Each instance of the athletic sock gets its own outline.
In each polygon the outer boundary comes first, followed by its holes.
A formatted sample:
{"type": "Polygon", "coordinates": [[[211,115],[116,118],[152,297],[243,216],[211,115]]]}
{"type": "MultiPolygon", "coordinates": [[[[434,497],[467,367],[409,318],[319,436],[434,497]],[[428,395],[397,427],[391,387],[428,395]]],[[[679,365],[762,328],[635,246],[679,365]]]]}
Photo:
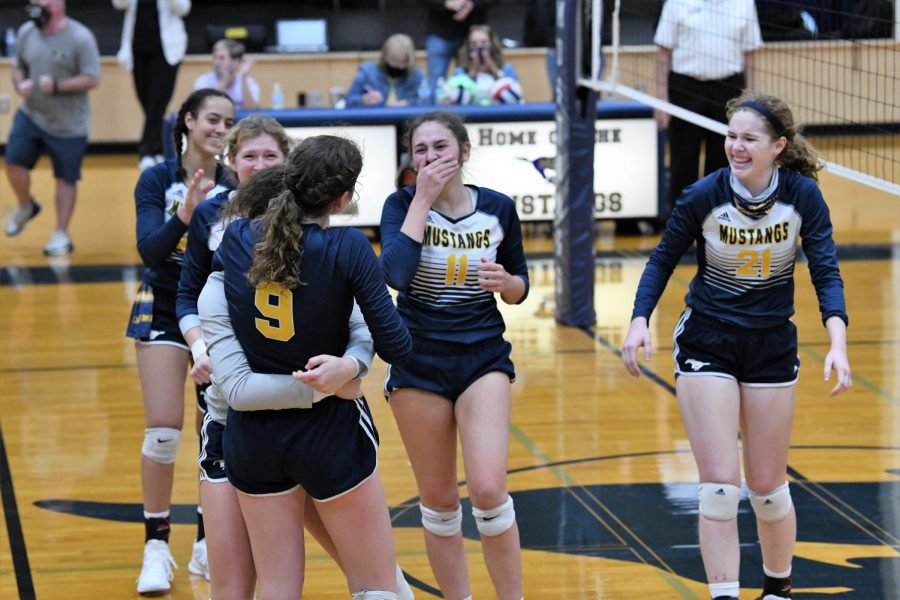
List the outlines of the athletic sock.
{"type": "Polygon", "coordinates": [[[711,598],[715,599],[724,598],[739,598],[740,592],[740,586],[739,581],[735,581],[731,582],[724,582],[707,584],[711,598]]]}
{"type": "Polygon", "coordinates": [[[205,532],[203,514],[202,508],[199,504],[197,507],[197,535],[196,540],[199,541],[205,539],[205,532]]]}
{"type": "Polygon", "coordinates": [[[773,577],[766,575],[762,594],[765,598],[766,595],[772,595],[784,598],[791,598],[792,580],[790,576],[781,578],[773,577]]]}
{"type": "Polygon", "coordinates": [[[161,540],[168,543],[170,530],[170,511],[165,511],[158,513],[149,513],[144,510],[145,538],[145,542],[154,539],[161,540]]]}

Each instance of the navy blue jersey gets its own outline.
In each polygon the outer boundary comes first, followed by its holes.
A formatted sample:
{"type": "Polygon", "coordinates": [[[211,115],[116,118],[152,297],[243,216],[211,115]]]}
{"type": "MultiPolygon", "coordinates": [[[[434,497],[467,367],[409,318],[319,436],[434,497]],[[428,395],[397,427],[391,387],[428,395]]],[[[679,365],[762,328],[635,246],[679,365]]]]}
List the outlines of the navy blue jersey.
{"type": "MultiPolygon", "coordinates": [[[[146,268],[143,275],[143,280],[154,288],[176,292],[187,239],[185,235],[188,227],[176,215],[177,208],[184,202],[187,185],[177,177],[177,161],[171,159],[146,170],[142,173],[135,188],[137,248],[146,268]]],[[[225,169],[217,168],[216,183],[206,198],[210,198],[231,188],[224,177],[225,169]]]]}
{"type": "Polygon", "coordinates": [[[698,269],[685,298],[686,304],[696,311],[721,321],[749,328],[770,327],[787,321],[794,313],[794,268],[799,238],[807,258],[823,321],[835,315],[847,322],[846,308],[828,208],[816,183],[811,179],[792,171],[780,169],[774,204],[764,216],[756,219],[741,212],[734,203],[730,180],[731,170],[724,167],[687,188],[678,200],[659,245],[652,254],[639,283],[632,318],[643,316],[649,318],[681,256],[696,240],[698,269]]]}
{"type": "Polygon", "coordinates": [[[176,302],[176,313],[182,333],[196,326],[200,326],[197,307],[197,300],[209,275],[212,271],[212,257],[221,241],[224,228],[219,218],[220,209],[225,205],[233,191],[223,191],[214,197],[204,201],[194,209],[188,229],[187,244],[184,252],[183,263],[178,284],[178,292],[176,302]]]}
{"type": "Polygon", "coordinates": [[[229,225],[216,255],[225,271],[225,290],[230,317],[238,340],[245,351],[252,370],[261,373],[287,374],[304,366],[309,358],[320,354],[343,355],[349,338],[349,319],[355,298],[371,331],[376,352],[387,362],[401,364],[407,361],[412,351],[412,341],[391,300],[375,255],[365,235],[353,228],[322,228],[314,224],[303,225],[301,285],[289,290],[275,284],[266,284],[256,288],[251,288],[246,278],[252,262],[253,249],[259,238],[257,222],[243,218],[229,225]]]}
{"type": "Polygon", "coordinates": [[[415,192],[414,186],[390,194],[384,205],[380,227],[382,242],[381,262],[388,285],[398,290],[398,308],[411,332],[425,338],[464,343],[470,343],[503,334],[505,326],[493,293],[483,290],[478,283],[477,269],[483,257],[502,265],[507,272],[524,280],[525,292],[519,302],[524,301],[529,289],[529,280],[522,242],[521,227],[514,203],[509,197],[490,189],[468,186],[477,193],[473,212],[459,219],[451,219],[432,209],[427,216],[423,243],[418,243],[400,231],[415,192]]]}

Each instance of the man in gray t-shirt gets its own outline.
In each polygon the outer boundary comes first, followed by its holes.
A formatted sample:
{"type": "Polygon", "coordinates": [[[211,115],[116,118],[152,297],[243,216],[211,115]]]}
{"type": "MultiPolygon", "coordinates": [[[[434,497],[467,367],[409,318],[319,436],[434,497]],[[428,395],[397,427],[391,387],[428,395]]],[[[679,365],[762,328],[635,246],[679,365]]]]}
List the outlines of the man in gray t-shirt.
{"type": "Polygon", "coordinates": [[[74,247],[68,234],[68,228],[74,209],[77,188],[90,125],[90,111],[88,91],[98,86],[100,77],[100,62],[96,39],[88,28],[65,15],[65,0],[32,0],[27,8],[30,20],[18,29],[16,41],[17,54],[13,74],[15,88],[24,101],[17,112],[9,136],[6,152],[7,175],[18,201],[18,208],[7,220],[5,230],[6,236],[15,236],[22,232],[27,222],[40,212],[41,207],[31,196],[30,173],[42,152],[46,152],[52,161],[56,185],[57,226],[43,252],[50,256],[70,253],[74,247]]]}

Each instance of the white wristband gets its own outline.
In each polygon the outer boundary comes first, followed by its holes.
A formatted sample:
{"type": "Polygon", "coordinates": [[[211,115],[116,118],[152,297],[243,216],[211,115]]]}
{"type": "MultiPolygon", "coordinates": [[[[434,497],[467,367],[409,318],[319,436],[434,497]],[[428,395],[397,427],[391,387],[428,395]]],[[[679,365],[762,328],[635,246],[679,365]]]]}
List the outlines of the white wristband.
{"type": "Polygon", "coordinates": [[[202,338],[198,338],[191,344],[190,349],[194,362],[198,362],[199,358],[207,353],[207,346],[205,342],[202,338]]]}

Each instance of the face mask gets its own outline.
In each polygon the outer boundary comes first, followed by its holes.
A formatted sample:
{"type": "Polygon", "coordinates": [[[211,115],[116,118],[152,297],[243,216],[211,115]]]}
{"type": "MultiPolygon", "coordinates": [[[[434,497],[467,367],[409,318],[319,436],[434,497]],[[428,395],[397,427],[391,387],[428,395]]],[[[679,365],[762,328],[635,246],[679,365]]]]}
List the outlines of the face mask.
{"type": "Polygon", "coordinates": [[[398,79],[404,76],[407,72],[407,68],[401,68],[393,67],[389,65],[385,65],[385,72],[389,77],[394,79],[398,79]]]}
{"type": "Polygon", "coordinates": [[[45,6],[30,4],[26,4],[25,10],[29,20],[33,22],[38,28],[42,28],[47,25],[51,17],[49,9],[45,6]]]}

